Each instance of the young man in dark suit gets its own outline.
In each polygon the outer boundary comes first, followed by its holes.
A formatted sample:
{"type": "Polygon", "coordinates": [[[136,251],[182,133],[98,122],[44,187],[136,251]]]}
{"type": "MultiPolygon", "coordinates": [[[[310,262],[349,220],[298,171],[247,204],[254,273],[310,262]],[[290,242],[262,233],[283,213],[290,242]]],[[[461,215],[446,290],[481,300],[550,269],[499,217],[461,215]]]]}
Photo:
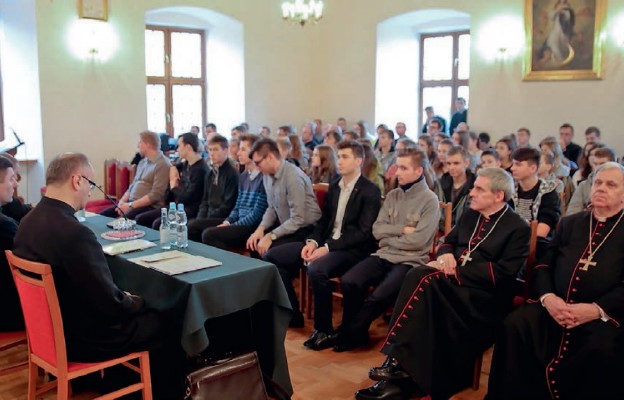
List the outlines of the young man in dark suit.
{"type": "Polygon", "coordinates": [[[314,295],[315,331],[309,340],[305,342],[306,347],[318,350],[332,346],[335,334],[332,325],[332,286],[329,279],[344,274],[348,269],[367,256],[377,247],[372,234],[372,227],[380,209],[381,195],[377,186],[361,174],[361,167],[364,156],[364,149],[359,143],[349,140],[338,143],[338,171],[342,178],[330,184],[321,217],[312,233],[305,242],[290,243],[275,247],[268,252],[266,258],[277,266],[288,293],[295,314],[290,326],[303,326],[303,318],[291,281],[304,264],[308,264],[308,271],[314,295]]]}

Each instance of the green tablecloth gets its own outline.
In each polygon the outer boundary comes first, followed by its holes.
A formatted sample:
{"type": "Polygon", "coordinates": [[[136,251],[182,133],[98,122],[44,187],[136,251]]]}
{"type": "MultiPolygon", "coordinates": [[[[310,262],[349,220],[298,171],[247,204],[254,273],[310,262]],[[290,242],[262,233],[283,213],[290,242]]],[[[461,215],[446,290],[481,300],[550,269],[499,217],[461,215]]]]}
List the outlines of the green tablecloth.
{"type": "MultiPolygon", "coordinates": [[[[181,345],[189,355],[199,354],[211,344],[204,325],[209,320],[245,310],[261,315],[253,315],[253,330],[263,371],[290,394],[292,393],[284,346],[286,332],[292,312],[288,298],[276,267],[264,261],[243,256],[191,241],[186,252],[218,260],[224,264],[220,266],[172,276],[135,264],[127,259],[163,251],[158,247],[108,258],[113,278],[120,288],[143,297],[148,305],[178,319],[181,326],[181,345]],[[271,307],[255,307],[267,301],[271,307]]],[[[111,242],[101,238],[100,234],[110,229],[105,224],[111,219],[101,216],[88,217],[84,224],[93,230],[103,245],[111,242]]],[[[146,231],[145,240],[159,241],[158,231],[142,228],[146,231]]]]}

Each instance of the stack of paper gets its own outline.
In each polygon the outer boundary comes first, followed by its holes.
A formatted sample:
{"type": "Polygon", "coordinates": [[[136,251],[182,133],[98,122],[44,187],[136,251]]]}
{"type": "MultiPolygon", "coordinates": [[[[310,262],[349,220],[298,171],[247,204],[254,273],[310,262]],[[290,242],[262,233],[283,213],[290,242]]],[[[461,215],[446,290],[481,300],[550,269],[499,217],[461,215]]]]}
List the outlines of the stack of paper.
{"type": "Polygon", "coordinates": [[[155,247],[157,244],[143,239],[136,239],[134,240],[117,242],[115,243],[104,245],[102,247],[105,254],[112,255],[116,255],[145,249],[155,247]]]}
{"type": "Polygon", "coordinates": [[[192,255],[175,250],[129,259],[133,262],[146,267],[154,269],[169,275],[174,275],[183,273],[222,265],[221,262],[205,257],[192,255]]]}

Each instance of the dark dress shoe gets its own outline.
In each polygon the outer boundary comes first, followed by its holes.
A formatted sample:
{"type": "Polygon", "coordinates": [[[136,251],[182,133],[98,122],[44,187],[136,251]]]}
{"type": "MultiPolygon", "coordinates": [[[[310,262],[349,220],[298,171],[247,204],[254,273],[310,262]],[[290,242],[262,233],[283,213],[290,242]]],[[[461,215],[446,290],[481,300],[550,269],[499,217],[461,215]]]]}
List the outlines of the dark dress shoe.
{"type": "Polygon", "coordinates": [[[315,331],[309,339],[304,342],[304,346],[311,349],[316,351],[326,349],[331,347],[335,344],[336,334],[334,333],[327,333],[319,331],[315,331]]]}
{"type": "Polygon", "coordinates": [[[302,313],[300,312],[295,312],[293,315],[289,325],[290,328],[300,328],[304,327],[304,318],[302,313]]]}
{"type": "Polygon", "coordinates": [[[364,335],[353,336],[345,335],[339,335],[334,346],[333,351],[338,352],[342,352],[349,351],[368,346],[370,343],[370,339],[367,333],[364,335]]]}
{"type": "Polygon", "coordinates": [[[409,394],[404,393],[401,387],[389,381],[380,381],[368,388],[359,390],[355,394],[355,400],[405,400],[409,399],[409,394]]]}
{"type": "Polygon", "coordinates": [[[396,359],[392,357],[387,357],[387,358],[382,365],[383,366],[371,368],[369,372],[369,378],[376,381],[384,381],[404,379],[410,378],[409,374],[403,370],[396,359]]]}

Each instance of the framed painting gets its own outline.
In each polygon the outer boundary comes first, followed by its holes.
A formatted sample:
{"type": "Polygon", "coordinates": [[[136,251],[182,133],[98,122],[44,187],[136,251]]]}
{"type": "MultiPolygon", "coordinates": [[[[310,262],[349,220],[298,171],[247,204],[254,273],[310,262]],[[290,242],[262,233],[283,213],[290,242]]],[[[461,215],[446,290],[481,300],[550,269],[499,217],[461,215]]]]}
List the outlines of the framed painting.
{"type": "Polygon", "coordinates": [[[79,17],[82,18],[93,19],[107,21],[108,19],[108,0],[77,0],[78,4],[78,9],[79,17]]]}
{"type": "Polygon", "coordinates": [[[601,37],[605,14],[606,0],[525,0],[525,19],[527,40],[524,63],[524,80],[580,80],[601,79],[602,42],[601,37]]]}

